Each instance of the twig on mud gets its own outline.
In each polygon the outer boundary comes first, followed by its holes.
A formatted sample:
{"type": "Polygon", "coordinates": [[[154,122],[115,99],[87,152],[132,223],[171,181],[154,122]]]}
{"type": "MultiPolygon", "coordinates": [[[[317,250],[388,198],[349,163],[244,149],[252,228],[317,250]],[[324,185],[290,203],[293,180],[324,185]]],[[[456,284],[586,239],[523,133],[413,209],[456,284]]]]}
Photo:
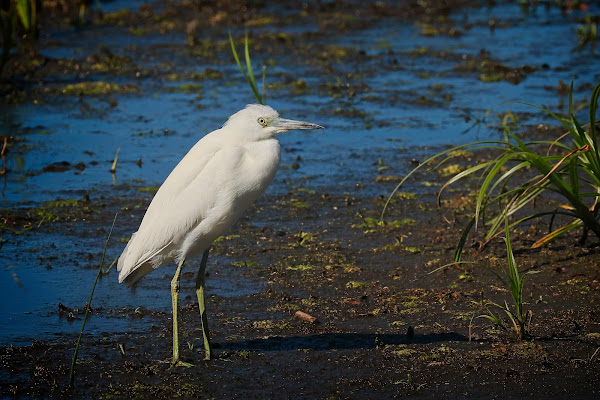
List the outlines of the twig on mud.
{"type": "Polygon", "coordinates": [[[0,158],[1,156],[3,163],[3,167],[1,171],[0,169],[0,175],[4,175],[6,172],[5,149],[6,150],[8,139],[9,137],[5,135],[0,135],[0,138],[2,138],[4,142],[2,148],[0,152],[0,158]]]}
{"type": "Polygon", "coordinates": [[[296,311],[295,316],[296,317],[303,320],[313,324],[318,323],[318,319],[317,318],[310,315],[301,311],[296,311]]]}
{"type": "Polygon", "coordinates": [[[116,213],[110,230],[106,239],[104,249],[96,278],[91,291],[90,296],[85,308],[85,313],[81,329],[76,345],[70,369],[69,378],[69,388],[73,388],[74,376],[74,370],[84,329],[85,327],[91,305],[92,300],[97,283],[102,272],[107,249],[109,244],[110,237],[114,228],[118,213],[116,213]]]}

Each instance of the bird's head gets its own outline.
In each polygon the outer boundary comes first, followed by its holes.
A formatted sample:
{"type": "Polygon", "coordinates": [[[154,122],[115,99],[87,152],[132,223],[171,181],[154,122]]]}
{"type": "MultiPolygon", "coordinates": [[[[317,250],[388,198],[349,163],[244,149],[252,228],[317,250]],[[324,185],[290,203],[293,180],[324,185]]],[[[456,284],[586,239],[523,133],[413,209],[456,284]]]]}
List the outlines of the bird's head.
{"type": "Polygon", "coordinates": [[[232,115],[223,126],[223,129],[234,134],[239,134],[241,139],[251,141],[258,141],[272,138],[275,134],[295,129],[324,129],[322,126],[312,123],[281,118],[277,112],[269,106],[257,104],[250,104],[240,111],[232,115]]]}

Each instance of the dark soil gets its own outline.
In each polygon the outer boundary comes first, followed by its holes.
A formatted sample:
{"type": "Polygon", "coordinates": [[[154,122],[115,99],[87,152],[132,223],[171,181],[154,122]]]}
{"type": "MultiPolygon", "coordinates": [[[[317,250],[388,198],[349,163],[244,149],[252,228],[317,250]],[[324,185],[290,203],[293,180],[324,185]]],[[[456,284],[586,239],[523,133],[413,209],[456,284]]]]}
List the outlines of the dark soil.
{"type": "MultiPolygon", "coordinates": [[[[509,295],[492,273],[479,266],[431,271],[451,258],[460,226],[445,224],[432,196],[396,201],[387,215],[389,221],[410,216],[418,221],[403,227],[364,227],[365,218],[378,216],[384,201],[362,196],[360,189],[344,197],[322,193],[292,192],[282,197],[265,197],[233,233],[241,235],[221,241],[213,251],[214,258],[243,261],[234,265],[224,262],[209,267],[208,283],[216,274],[241,273],[243,278],[266,283],[263,292],[247,296],[220,297],[209,294],[207,305],[216,354],[214,361],[202,361],[200,321],[192,288],[197,260],[189,265],[184,277],[181,330],[183,358],[195,367],[168,369],[171,350],[171,315],[147,310],[123,313],[119,318],[138,318],[136,331],[116,335],[97,333],[84,336],[76,372],[75,389],[68,389],[68,369],[76,338],[1,349],[3,396],[30,397],[109,397],[320,398],[349,398],[410,396],[438,398],[556,398],[566,395],[589,399],[598,397],[600,330],[598,254],[597,246],[575,246],[578,237],[565,237],[540,250],[520,250],[515,257],[522,270],[533,269],[541,272],[528,277],[525,288],[527,310],[531,310],[528,340],[518,341],[513,330],[499,330],[482,317],[481,294],[497,302],[510,301],[509,295]],[[311,324],[293,316],[298,309],[319,319],[311,324]],[[255,219],[272,222],[263,230],[251,224],[255,219]],[[290,206],[302,202],[310,207],[290,206]],[[393,237],[403,237],[400,244],[393,237]]],[[[470,250],[464,257],[495,269],[507,263],[500,239],[479,252],[470,250]]],[[[526,249],[543,228],[533,226],[512,241],[515,249],[526,249]]],[[[168,297],[169,271],[162,279],[168,297]]],[[[90,318],[111,310],[95,309],[90,318]]]]}

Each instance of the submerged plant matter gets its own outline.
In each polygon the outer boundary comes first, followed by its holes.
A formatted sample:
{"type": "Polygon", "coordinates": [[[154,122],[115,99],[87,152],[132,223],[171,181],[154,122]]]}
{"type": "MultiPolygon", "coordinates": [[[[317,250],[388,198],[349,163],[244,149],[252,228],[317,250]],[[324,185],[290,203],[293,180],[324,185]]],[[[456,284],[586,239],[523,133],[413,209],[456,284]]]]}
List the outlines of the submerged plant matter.
{"type": "Polygon", "coordinates": [[[576,48],[581,49],[590,44],[592,54],[595,50],[596,43],[597,39],[597,24],[588,13],[584,19],[585,24],[578,25],[576,32],[578,39],[578,44],[576,48]]]}
{"type": "Polygon", "coordinates": [[[600,154],[598,150],[596,118],[597,103],[600,92],[600,83],[593,89],[589,105],[589,124],[582,125],[575,116],[572,83],[569,98],[569,117],[563,117],[541,107],[524,103],[517,103],[536,108],[557,120],[568,131],[555,140],[527,142],[519,138],[506,123],[502,124],[506,133],[504,141],[481,141],[454,147],[431,157],[411,171],[396,187],[390,195],[381,215],[382,221],[387,206],[394,194],[414,172],[441,159],[433,168],[438,168],[461,153],[457,150],[485,150],[498,153],[496,158],[473,166],[455,175],[442,186],[438,195],[438,204],[445,187],[466,177],[479,177],[481,184],[477,191],[474,214],[462,232],[455,254],[455,261],[459,261],[468,235],[477,224],[482,223],[486,229],[484,245],[502,232],[503,221],[507,218],[513,216],[544,193],[551,192],[558,194],[568,202],[553,210],[521,214],[511,223],[510,227],[535,218],[550,216],[552,222],[558,214],[569,217],[569,222],[552,231],[534,243],[532,247],[538,247],[564,233],[579,227],[584,227],[584,236],[590,230],[600,238],[600,223],[598,219],[600,188],[600,154]],[[521,177],[522,182],[512,183],[521,177]]]}

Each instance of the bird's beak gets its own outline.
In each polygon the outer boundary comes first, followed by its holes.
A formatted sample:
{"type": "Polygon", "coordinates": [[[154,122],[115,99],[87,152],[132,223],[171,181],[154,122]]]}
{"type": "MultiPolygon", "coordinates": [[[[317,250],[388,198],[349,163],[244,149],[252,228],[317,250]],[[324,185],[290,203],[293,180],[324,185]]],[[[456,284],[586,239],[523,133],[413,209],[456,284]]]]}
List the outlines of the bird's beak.
{"type": "Polygon", "coordinates": [[[271,122],[270,126],[277,128],[278,132],[284,132],[289,130],[300,129],[324,129],[324,127],[316,124],[307,122],[287,119],[281,118],[277,118],[271,122]]]}

